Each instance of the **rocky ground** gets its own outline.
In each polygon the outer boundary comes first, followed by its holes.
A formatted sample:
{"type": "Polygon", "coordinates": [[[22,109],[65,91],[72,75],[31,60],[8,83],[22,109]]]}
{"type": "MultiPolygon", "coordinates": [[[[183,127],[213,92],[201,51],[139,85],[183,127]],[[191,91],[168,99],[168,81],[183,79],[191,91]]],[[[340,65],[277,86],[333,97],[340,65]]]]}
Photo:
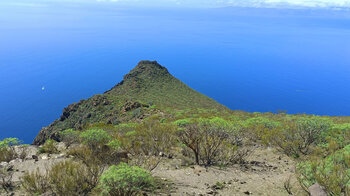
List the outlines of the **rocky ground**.
{"type": "MultiPolygon", "coordinates": [[[[290,195],[285,187],[289,186],[293,195],[305,195],[305,193],[301,188],[296,180],[294,164],[293,160],[271,148],[257,147],[247,159],[246,164],[220,168],[218,167],[184,166],[183,161],[175,158],[170,159],[164,158],[156,168],[152,171],[152,175],[157,177],[166,182],[168,189],[162,194],[166,195],[183,196],[187,195],[191,196],[200,195],[220,195],[224,196],[243,195],[262,195],[277,196],[290,195]]],[[[20,177],[27,171],[34,171],[38,169],[43,172],[57,162],[69,159],[65,154],[65,147],[62,142],[58,147],[62,154],[54,154],[50,155],[46,154],[37,155],[38,147],[34,146],[30,146],[26,147],[27,155],[23,160],[19,159],[13,160],[8,163],[4,162],[0,164],[0,167],[5,167],[10,168],[13,172],[13,182],[18,185],[20,181],[20,177]]],[[[25,195],[20,189],[8,195],[25,195]]]]}
{"type": "Polygon", "coordinates": [[[171,195],[188,195],[192,196],[199,195],[220,195],[224,196],[245,195],[260,195],[277,196],[290,195],[285,188],[285,184],[290,187],[293,195],[305,195],[305,192],[301,189],[294,173],[294,161],[273,149],[257,148],[250,156],[247,160],[247,164],[224,168],[212,167],[206,168],[198,166],[180,167],[181,161],[175,159],[162,162],[152,173],[157,176],[172,183],[174,188],[171,192],[171,195]]]}

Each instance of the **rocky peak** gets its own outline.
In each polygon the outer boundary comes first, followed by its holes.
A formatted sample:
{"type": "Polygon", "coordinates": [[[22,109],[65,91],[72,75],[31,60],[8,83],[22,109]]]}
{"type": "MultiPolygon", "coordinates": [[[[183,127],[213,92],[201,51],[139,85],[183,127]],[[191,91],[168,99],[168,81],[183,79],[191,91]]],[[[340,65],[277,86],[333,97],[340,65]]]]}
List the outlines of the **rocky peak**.
{"type": "Polygon", "coordinates": [[[153,78],[165,76],[170,76],[170,74],[166,68],[158,63],[157,61],[140,61],[137,66],[124,76],[124,81],[126,81],[135,78],[143,79],[148,78],[153,78]]]}

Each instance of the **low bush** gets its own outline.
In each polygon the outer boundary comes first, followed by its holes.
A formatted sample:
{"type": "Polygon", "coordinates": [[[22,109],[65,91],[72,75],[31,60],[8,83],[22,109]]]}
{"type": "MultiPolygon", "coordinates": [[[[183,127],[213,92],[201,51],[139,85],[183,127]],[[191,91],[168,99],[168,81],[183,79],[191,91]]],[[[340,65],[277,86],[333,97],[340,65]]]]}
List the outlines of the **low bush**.
{"type": "Polygon", "coordinates": [[[5,138],[4,140],[0,141],[0,162],[8,162],[18,157],[19,156],[16,152],[14,146],[16,146],[23,142],[21,141],[17,138],[5,138]]]}
{"type": "Polygon", "coordinates": [[[24,191],[30,195],[40,195],[46,193],[48,193],[59,196],[68,196],[66,195],[75,196],[88,195],[98,184],[100,175],[99,168],[95,167],[88,167],[81,163],[69,160],[57,163],[50,169],[48,169],[44,172],[40,172],[39,169],[36,171],[31,173],[27,172],[21,179],[21,184],[24,191]]]}
{"type": "Polygon", "coordinates": [[[16,152],[12,149],[7,147],[2,147],[4,148],[0,148],[0,162],[8,162],[16,158],[17,156],[16,152]]]}
{"type": "Polygon", "coordinates": [[[240,133],[232,123],[223,119],[219,118],[214,118],[212,119],[198,119],[196,123],[187,124],[185,127],[180,129],[179,134],[179,138],[181,143],[182,143],[193,152],[196,164],[200,164],[202,163],[206,165],[219,164],[226,164],[230,161],[237,160],[237,154],[235,153],[239,147],[240,140],[240,133]]]}
{"type": "Polygon", "coordinates": [[[73,144],[75,143],[79,143],[79,140],[80,132],[72,129],[69,129],[65,130],[61,132],[60,131],[60,136],[62,140],[62,142],[64,142],[66,144],[67,148],[73,144]]]}
{"type": "Polygon", "coordinates": [[[255,141],[260,141],[265,144],[267,144],[268,143],[267,138],[272,130],[277,128],[281,126],[281,123],[264,117],[253,117],[255,118],[250,118],[240,123],[241,125],[242,123],[242,128],[246,129],[245,133],[247,137],[255,141]]]}
{"type": "Polygon", "coordinates": [[[36,171],[30,172],[26,172],[21,178],[21,185],[24,191],[30,195],[40,195],[45,193],[51,190],[51,186],[49,182],[49,178],[48,171],[44,172],[40,172],[38,168],[36,171]]]}
{"type": "Polygon", "coordinates": [[[141,193],[147,191],[153,190],[154,186],[154,180],[152,176],[151,176],[149,172],[141,168],[134,166],[130,166],[124,163],[122,163],[117,166],[112,166],[107,170],[103,174],[101,177],[100,184],[99,188],[101,189],[103,195],[114,196],[133,196],[141,193]]]}
{"type": "Polygon", "coordinates": [[[345,146],[350,144],[350,123],[346,123],[344,124],[334,124],[331,129],[323,134],[323,140],[321,146],[329,149],[333,151],[335,151],[344,148],[345,146]]]}
{"type": "Polygon", "coordinates": [[[130,131],[124,134],[124,135],[121,139],[120,137],[121,147],[128,152],[134,155],[141,155],[139,154],[148,155],[159,155],[160,152],[168,154],[174,146],[176,146],[177,139],[176,136],[176,130],[175,126],[171,124],[161,123],[159,119],[153,118],[147,120],[135,127],[134,131],[130,131]]]}
{"type": "Polygon", "coordinates": [[[329,119],[320,117],[310,117],[312,118],[305,117],[301,117],[294,120],[287,121],[283,127],[280,127],[271,131],[269,137],[269,142],[279,147],[283,152],[289,156],[298,157],[301,155],[306,155],[310,154],[310,149],[322,143],[325,139],[325,134],[331,131],[332,123],[329,119]]]}
{"type": "Polygon", "coordinates": [[[23,142],[21,141],[17,138],[5,138],[4,140],[0,141],[0,148],[9,147],[15,146],[20,144],[23,142]]]}
{"type": "Polygon", "coordinates": [[[195,161],[196,164],[200,164],[200,155],[202,139],[201,134],[199,127],[195,124],[188,124],[190,125],[186,125],[186,127],[181,129],[179,132],[179,139],[180,141],[183,145],[184,146],[190,149],[193,153],[195,161]]]}
{"type": "Polygon", "coordinates": [[[49,173],[49,179],[51,187],[51,191],[55,194],[59,196],[65,196],[69,195],[73,196],[88,195],[91,191],[91,190],[95,188],[98,183],[99,176],[95,173],[93,168],[89,168],[80,163],[72,161],[65,161],[57,164],[53,166],[49,173]]]}
{"type": "Polygon", "coordinates": [[[48,140],[40,147],[38,152],[39,154],[46,153],[51,154],[58,153],[58,151],[55,144],[56,144],[56,141],[55,141],[51,139],[48,140]]]}
{"type": "Polygon", "coordinates": [[[97,153],[102,152],[103,150],[103,148],[110,140],[111,139],[107,132],[101,129],[90,129],[81,133],[80,136],[82,140],[83,144],[87,145],[89,148],[97,153]]]}

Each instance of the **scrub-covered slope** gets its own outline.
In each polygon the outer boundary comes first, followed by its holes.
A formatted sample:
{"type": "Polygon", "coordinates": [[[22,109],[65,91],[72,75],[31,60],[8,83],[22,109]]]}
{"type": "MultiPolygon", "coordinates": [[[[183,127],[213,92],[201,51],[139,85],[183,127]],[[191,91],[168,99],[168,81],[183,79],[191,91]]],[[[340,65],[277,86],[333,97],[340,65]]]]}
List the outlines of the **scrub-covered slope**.
{"type": "Polygon", "coordinates": [[[188,109],[199,108],[204,109],[227,110],[227,108],[214,100],[192,89],[169,73],[167,69],[159,64],[155,61],[142,61],[124,77],[122,81],[110,90],[101,95],[96,95],[86,100],[82,100],[69,106],[63,110],[63,113],[59,119],[55,121],[49,126],[42,129],[35,139],[33,144],[39,145],[44,143],[46,139],[51,138],[59,140],[58,132],[69,128],[80,129],[90,124],[97,123],[117,124],[121,122],[132,120],[146,113],[164,112],[168,109],[188,109]]]}

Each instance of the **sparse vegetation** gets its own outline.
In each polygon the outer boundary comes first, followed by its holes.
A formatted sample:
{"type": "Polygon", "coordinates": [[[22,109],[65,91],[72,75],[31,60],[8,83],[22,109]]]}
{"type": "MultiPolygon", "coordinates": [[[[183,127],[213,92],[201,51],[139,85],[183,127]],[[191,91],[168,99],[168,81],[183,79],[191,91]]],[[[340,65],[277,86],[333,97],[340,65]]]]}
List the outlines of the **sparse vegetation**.
{"type": "Polygon", "coordinates": [[[12,181],[13,173],[12,171],[8,171],[8,168],[4,167],[6,168],[0,168],[0,192],[1,194],[1,189],[2,189],[7,193],[8,193],[13,190],[14,186],[13,182],[12,181]]]}
{"type": "Polygon", "coordinates": [[[98,183],[99,176],[94,170],[94,168],[89,168],[82,164],[74,161],[66,161],[55,164],[49,172],[49,179],[52,192],[57,195],[60,196],[72,195],[73,196],[88,195],[91,191],[98,183]]]}
{"type": "Polygon", "coordinates": [[[27,171],[21,178],[21,185],[25,192],[31,195],[40,195],[45,193],[51,190],[51,186],[50,184],[48,171],[42,172],[39,171],[39,169],[35,170],[37,171],[29,172],[27,171]]]}
{"type": "Polygon", "coordinates": [[[74,196],[87,195],[97,186],[99,179],[100,173],[96,172],[99,170],[97,167],[88,167],[78,162],[69,160],[67,161],[63,161],[56,164],[50,169],[47,168],[45,172],[40,172],[39,169],[36,171],[31,173],[27,172],[21,179],[21,184],[23,188],[28,194],[33,195],[38,195],[46,193],[51,193],[55,195],[62,196],[70,195],[74,196]]]}
{"type": "Polygon", "coordinates": [[[79,135],[80,135],[79,131],[77,131],[72,129],[68,129],[66,130],[65,130],[61,132],[60,131],[61,138],[62,136],[62,141],[66,144],[67,148],[73,144],[75,143],[79,143],[79,138],[80,140],[79,135]]]}
{"type": "Polygon", "coordinates": [[[233,161],[234,162],[233,158],[236,156],[235,151],[239,148],[238,144],[240,133],[235,130],[232,123],[223,119],[217,117],[210,119],[203,119],[201,118],[194,122],[189,124],[177,121],[180,126],[179,137],[180,141],[188,148],[192,150],[195,160],[196,164],[203,164],[207,165],[218,164],[223,162],[227,163],[229,162],[225,160],[233,161]]]}
{"type": "Polygon", "coordinates": [[[325,188],[329,195],[348,195],[350,192],[350,144],[342,149],[335,152],[325,158],[313,157],[313,160],[309,161],[302,162],[298,164],[299,174],[299,180],[306,188],[317,182],[318,183],[325,188]]]}
{"type": "Polygon", "coordinates": [[[5,138],[4,140],[0,141],[0,162],[8,162],[14,159],[19,157],[20,155],[16,152],[14,147],[23,142],[18,139],[19,138],[5,138]]]}
{"type": "Polygon", "coordinates": [[[51,139],[50,139],[46,141],[45,144],[40,147],[38,153],[40,154],[44,153],[53,154],[58,152],[58,151],[55,145],[56,141],[55,141],[51,139]]]}
{"type": "Polygon", "coordinates": [[[124,149],[129,152],[135,155],[141,153],[145,155],[159,155],[160,153],[164,153],[168,154],[172,148],[176,145],[177,140],[175,135],[176,129],[173,125],[169,124],[161,123],[159,119],[155,118],[151,118],[136,126],[134,132],[127,132],[122,140],[124,149]]]}
{"type": "Polygon", "coordinates": [[[82,139],[83,143],[89,146],[91,150],[92,149],[93,149],[97,151],[101,150],[101,149],[110,139],[109,135],[103,130],[101,129],[91,129],[84,131],[80,136],[82,139]]]}

